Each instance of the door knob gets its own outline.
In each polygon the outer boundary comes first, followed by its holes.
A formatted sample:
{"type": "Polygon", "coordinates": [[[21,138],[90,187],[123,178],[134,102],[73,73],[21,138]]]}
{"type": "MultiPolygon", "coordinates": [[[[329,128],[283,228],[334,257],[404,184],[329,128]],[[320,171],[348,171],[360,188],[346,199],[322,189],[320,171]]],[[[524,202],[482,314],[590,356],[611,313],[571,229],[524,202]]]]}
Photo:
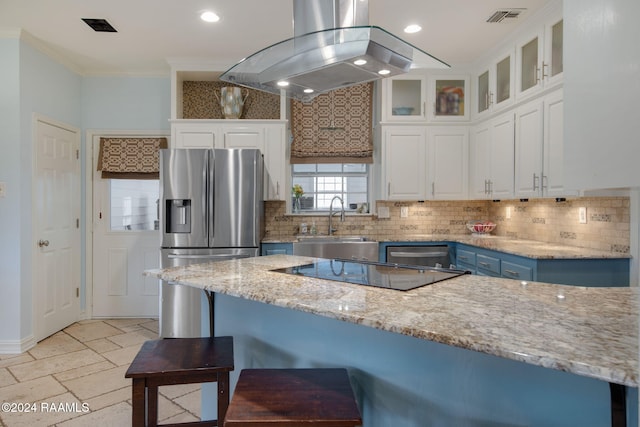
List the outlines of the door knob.
{"type": "Polygon", "coordinates": [[[48,240],[44,240],[40,239],[38,242],[39,247],[45,247],[49,246],[49,242],[48,240]]]}

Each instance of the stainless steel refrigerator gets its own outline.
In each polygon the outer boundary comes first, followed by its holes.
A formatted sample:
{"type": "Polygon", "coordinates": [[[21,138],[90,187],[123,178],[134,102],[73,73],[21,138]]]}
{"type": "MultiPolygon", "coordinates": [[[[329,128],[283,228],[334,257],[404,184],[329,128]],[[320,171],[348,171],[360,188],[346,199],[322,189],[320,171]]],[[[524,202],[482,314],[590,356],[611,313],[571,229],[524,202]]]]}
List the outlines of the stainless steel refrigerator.
{"type": "MultiPolygon", "coordinates": [[[[161,268],[248,257],[258,256],[263,227],[263,157],[258,149],[165,149],[160,151],[160,190],[159,213],[161,228],[161,268]]],[[[203,312],[201,306],[203,291],[196,288],[162,282],[160,296],[160,336],[165,338],[172,337],[196,337],[209,335],[207,328],[201,328],[203,312]]]]}

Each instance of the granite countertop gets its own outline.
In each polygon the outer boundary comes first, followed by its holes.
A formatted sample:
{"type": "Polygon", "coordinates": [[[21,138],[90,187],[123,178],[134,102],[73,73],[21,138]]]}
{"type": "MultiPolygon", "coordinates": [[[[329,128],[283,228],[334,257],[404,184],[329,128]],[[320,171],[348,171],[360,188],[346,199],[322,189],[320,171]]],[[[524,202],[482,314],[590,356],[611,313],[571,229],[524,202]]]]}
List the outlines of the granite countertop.
{"type": "Polygon", "coordinates": [[[315,258],[284,255],[267,256],[147,271],[146,274],[172,282],[354,323],[549,368],[634,387],[638,387],[638,288],[597,288],[558,285],[470,275],[466,275],[405,292],[291,275],[268,271],[274,269],[310,263],[315,258]]]}
{"type": "MultiPolygon", "coordinates": [[[[395,238],[377,238],[373,236],[366,236],[381,243],[404,242],[452,242],[466,244],[482,248],[534,259],[607,259],[630,258],[629,254],[602,251],[565,245],[529,240],[514,239],[508,237],[488,235],[458,234],[447,235],[439,234],[414,235],[402,236],[395,238]]],[[[292,243],[298,240],[296,236],[287,237],[262,239],[262,243],[292,243]]]]}

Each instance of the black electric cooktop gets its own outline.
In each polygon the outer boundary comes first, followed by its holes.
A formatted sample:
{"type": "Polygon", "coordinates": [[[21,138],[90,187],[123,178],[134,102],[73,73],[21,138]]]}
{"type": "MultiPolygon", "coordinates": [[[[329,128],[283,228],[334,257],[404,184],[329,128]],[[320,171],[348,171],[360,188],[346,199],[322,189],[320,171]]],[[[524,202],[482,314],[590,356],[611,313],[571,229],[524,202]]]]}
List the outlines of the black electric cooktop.
{"type": "Polygon", "coordinates": [[[344,259],[335,259],[327,260],[323,259],[309,264],[271,270],[275,272],[349,283],[405,291],[431,284],[469,273],[465,271],[432,267],[403,265],[344,259]]]}

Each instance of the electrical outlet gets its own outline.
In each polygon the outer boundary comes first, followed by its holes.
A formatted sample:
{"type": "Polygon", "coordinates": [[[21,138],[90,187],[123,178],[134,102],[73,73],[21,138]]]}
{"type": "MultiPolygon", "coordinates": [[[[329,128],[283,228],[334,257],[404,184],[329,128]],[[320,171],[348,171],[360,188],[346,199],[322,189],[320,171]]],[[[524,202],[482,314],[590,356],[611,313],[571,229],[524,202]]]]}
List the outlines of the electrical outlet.
{"type": "Polygon", "coordinates": [[[6,197],[6,183],[4,182],[0,182],[0,198],[2,198],[6,197]]]}
{"type": "Polygon", "coordinates": [[[379,207],[377,208],[378,218],[382,219],[386,219],[390,218],[390,212],[388,207],[379,207]]]}
{"type": "Polygon", "coordinates": [[[506,207],[506,216],[505,214],[506,219],[511,219],[511,207],[506,207]]]}
{"type": "Polygon", "coordinates": [[[400,212],[400,217],[403,218],[408,218],[408,207],[404,206],[405,207],[401,207],[400,212]]]}
{"type": "Polygon", "coordinates": [[[579,207],[578,211],[579,215],[579,223],[582,224],[586,224],[587,222],[587,212],[586,207],[579,207]]]}

